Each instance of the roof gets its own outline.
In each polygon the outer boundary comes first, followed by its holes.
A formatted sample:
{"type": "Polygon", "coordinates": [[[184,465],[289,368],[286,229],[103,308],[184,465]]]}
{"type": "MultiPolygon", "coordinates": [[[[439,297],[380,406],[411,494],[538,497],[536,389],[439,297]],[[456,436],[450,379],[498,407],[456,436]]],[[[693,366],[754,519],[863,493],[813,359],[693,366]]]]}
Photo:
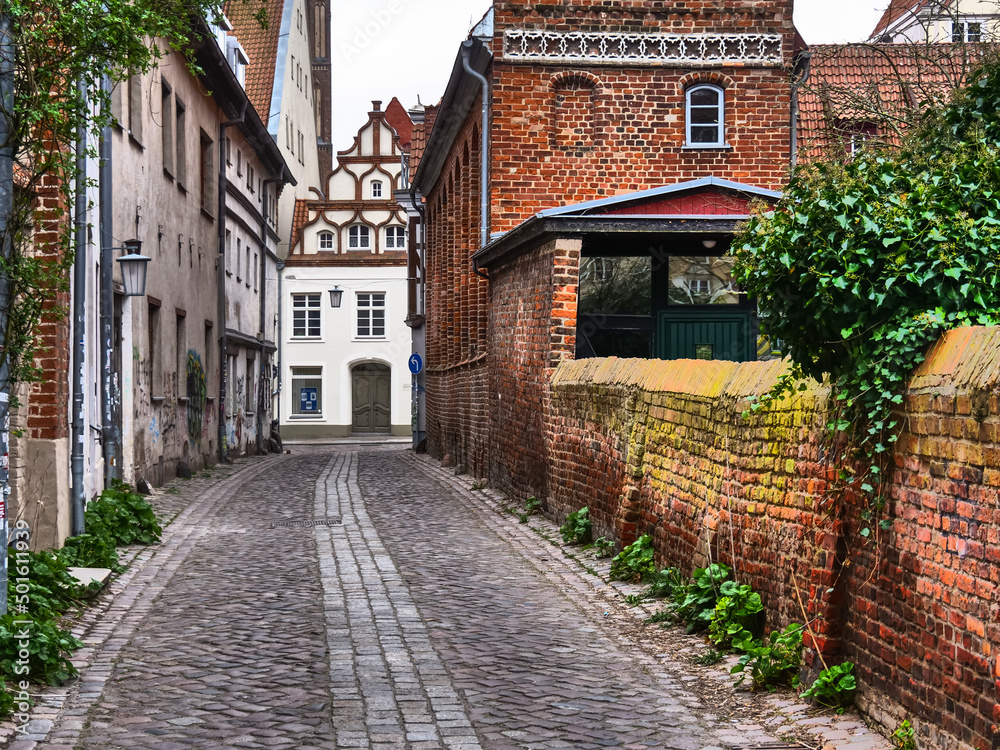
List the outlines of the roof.
{"type": "Polygon", "coordinates": [[[412,139],[412,134],[413,124],[406,110],[400,102],[397,97],[393,97],[389,104],[385,109],[385,120],[396,132],[399,138],[400,149],[408,150],[412,139]]]}
{"type": "Polygon", "coordinates": [[[976,65],[979,53],[976,45],[860,43],[843,45],[816,45],[810,48],[809,73],[799,92],[798,122],[799,158],[806,160],[828,153],[829,147],[842,148],[843,134],[862,124],[870,124],[887,140],[894,140],[917,111],[930,101],[945,101],[955,89],[961,87],[976,65]]]}
{"type": "Polygon", "coordinates": [[[269,118],[275,77],[282,17],[286,0],[262,0],[261,4],[235,0],[227,0],[223,10],[233,26],[233,32],[247,54],[249,61],[246,72],[245,89],[254,107],[262,116],[266,125],[269,118]],[[262,26],[256,15],[259,8],[263,9],[266,20],[266,27],[262,26]]]}
{"type": "Polygon", "coordinates": [[[592,201],[588,201],[544,210],[527,219],[508,232],[493,237],[485,247],[474,253],[473,258],[480,267],[487,268],[502,264],[531,250],[554,236],[615,236],[627,241],[629,237],[648,237],[652,233],[687,233],[731,235],[739,224],[748,218],[751,201],[758,199],[777,201],[782,196],[780,192],[714,177],[707,177],[592,201]]]}
{"type": "Polygon", "coordinates": [[[915,12],[922,6],[926,4],[927,0],[891,0],[888,6],[872,32],[871,39],[877,39],[879,35],[886,31],[891,24],[909,12],[915,12]]]}

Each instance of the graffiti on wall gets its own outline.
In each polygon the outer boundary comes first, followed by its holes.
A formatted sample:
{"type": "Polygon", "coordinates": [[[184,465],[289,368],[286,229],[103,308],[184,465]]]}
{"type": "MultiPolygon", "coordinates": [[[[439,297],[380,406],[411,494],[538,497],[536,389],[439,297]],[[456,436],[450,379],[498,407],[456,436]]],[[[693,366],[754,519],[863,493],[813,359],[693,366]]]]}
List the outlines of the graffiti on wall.
{"type": "Polygon", "coordinates": [[[245,381],[244,377],[237,377],[234,389],[233,437],[233,442],[236,447],[240,446],[242,442],[243,423],[245,400],[245,381]]]}
{"type": "Polygon", "coordinates": [[[201,359],[197,352],[189,349],[187,357],[186,374],[186,394],[188,399],[187,410],[187,426],[189,439],[195,442],[200,442],[202,438],[206,424],[205,416],[206,394],[206,378],[201,359]]]}

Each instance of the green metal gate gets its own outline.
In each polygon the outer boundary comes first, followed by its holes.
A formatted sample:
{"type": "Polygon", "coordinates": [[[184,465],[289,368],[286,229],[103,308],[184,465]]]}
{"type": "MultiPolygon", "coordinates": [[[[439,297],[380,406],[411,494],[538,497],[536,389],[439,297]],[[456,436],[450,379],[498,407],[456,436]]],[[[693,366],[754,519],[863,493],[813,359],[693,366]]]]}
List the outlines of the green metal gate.
{"type": "Polygon", "coordinates": [[[700,307],[681,309],[676,308],[659,311],[657,329],[657,356],[662,359],[698,359],[740,361],[749,361],[757,359],[752,312],[746,309],[716,309],[700,307]]]}

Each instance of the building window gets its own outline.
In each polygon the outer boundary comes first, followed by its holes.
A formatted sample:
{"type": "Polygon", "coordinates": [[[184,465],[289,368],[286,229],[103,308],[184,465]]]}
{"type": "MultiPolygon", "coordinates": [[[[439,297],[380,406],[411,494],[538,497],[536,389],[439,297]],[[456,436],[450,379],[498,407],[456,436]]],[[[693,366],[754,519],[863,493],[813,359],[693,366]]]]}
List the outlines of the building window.
{"type": "Polygon", "coordinates": [[[334,247],[334,238],[331,232],[324,231],[319,233],[318,240],[318,249],[321,251],[333,251],[334,247]]]}
{"type": "Polygon", "coordinates": [[[259,256],[257,252],[254,252],[253,261],[253,286],[255,293],[258,289],[259,261],[259,256]]]}
{"type": "Polygon", "coordinates": [[[236,265],[235,271],[236,275],[236,281],[238,282],[242,281],[241,267],[242,249],[242,240],[237,237],[236,244],[236,257],[235,259],[236,265]]]}
{"type": "Polygon", "coordinates": [[[371,198],[376,199],[382,198],[382,182],[374,179],[371,183],[371,198]]]}
{"type": "Polygon", "coordinates": [[[149,390],[152,397],[163,396],[162,383],[162,365],[160,347],[161,336],[160,321],[160,306],[150,301],[148,305],[148,352],[149,390]]]}
{"type": "Polygon", "coordinates": [[[293,338],[318,338],[321,334],[321,294],[316,293],[308,294],[292,294],[292,334],[293,338]]]}
{"type": "Polygon", "coordinates": [[[291,367],[291,381],[292,415],[307,416],[322,416],[322,367],[291,367]]]}
{"type": "Polygon", "coordinates": [[[701,85],[688,89],[686,96],[686,138],[688,146],[703,147],[724,146],[724,94],[721,88],[711,85],[701,85]]]}
{"type": "Polygon", "coordinates": [[[370,249],[370,228],[365,225],[356,225],[349,228],[349,249],[370,249]]]}
{"type": "Polygon", "coordinates": [[[875,122],[844,120],[838,120],[836,125],[846,156],[853,157],[866,142],[877,137],[879,131],[878,126],[875,122]]]}
{"type": "Polygon", "coordinates": [[[977,43],[982,41],[982,26],[981,22],[956,22],[952,23],[952,42],[957,43],[969,42],[970,43],[977,43]]]}
{"type": "Polygon", "coordinates": [[[200,136],[200,171],[201,209],[211,216],[215,215],[215,203],[218,198],[215,192],[214,141],[202,130],[200,136]]]}
{"type": "Polygon", "coordinates": [[[183,396],[187,395],[184,385],[181,384],[180,377],[180,373],[185,373],[187,368],[187,348],[186,325],[186,314],[178,310],[176,313],[176,338],[175,345],[176,363],[177,363],[175,372],[178,373],[178,377],[175,381],[176,395],[183,396]]]}
{"type": "Polygon", "coordinates": [[[175,104],[175,109],[176,115],[175,119],[176,125],[175,131],[176,151],[175,175],[179,186],[183,187],[186,182],[187,172],[186,123],[185,119],[186,107],[180,99],[176,99],[175,104]]]}
{"type": "Polygon", "coordinates": [[[163,170],[165,174],[172,177],[174,168],[173,163],[175,150],[173,133],[174,123],[174,116],[172,110],[173,99],[170,87],[167,83],[161,81],[161,116],[162,120],[161,137],[161,143],[163,170]]]}
{"type": "Polygon", "coordinates": [[[401,249],[405,248],[405,230],[403,227],[396,226],[386,228],[386,249],[401,249]]]}
{"type": "Polygon", "coordinates": [[[357,336],[372,338],[385,336],[385,293],[357,293],[357,336]]]}
{"type": "Polygon", "coordinates": [[[254,396],[256,389],[255,385],[256,381],[255,372],[255,355],[248,353],[246,358],[244,403],[243,406],[246,414],[250,415],[255,413],[255,400],[254,396]]]}
{"type": "Polygon", "coordinates": [[[128,102],[129,134],[138,144],[142,144],[143,130],[142,81],[141,74],[137,72],[128,79],[128,102]]]}
{"type": "Polygon", "coordinates": [[[246,259],[244,276],[245,278],[246,287],[250,289],[251,283],[251,276],[252,272],[251,263],[251,248],[248,242],[245,247],[245,255],[246,259]]]}
{"type": "Polygon", "coordinates": [[[237,176],[242,178],[243,170],[243,164],[242,153],[241,149],[237,149],[237,176]]]}

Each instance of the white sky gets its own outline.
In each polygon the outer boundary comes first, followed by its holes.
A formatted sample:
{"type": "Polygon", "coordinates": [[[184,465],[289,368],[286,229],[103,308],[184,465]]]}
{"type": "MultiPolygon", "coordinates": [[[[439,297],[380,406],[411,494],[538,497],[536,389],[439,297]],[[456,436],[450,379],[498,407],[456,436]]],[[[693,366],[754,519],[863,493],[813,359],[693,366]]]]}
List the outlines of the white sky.
{"type": "MultiPolygon", "coordinates": [[[[333,0],[332,15],[334,27],[331,40],[333,90],[333,146],[335,151],[349,148],[357,131],[365,122],[373,99],[381,100],[383,109],[395,95],[407,109],[416,104],[418,95],[423,103],[436,103],[443,94],[461,43],[471,27],[492,4],[488,0],[333,0]]],[[[808,43],[832,43],[863,40],[869,35],[889,0],[797,0],[794,19],[798,30],[808,43]]]]}

